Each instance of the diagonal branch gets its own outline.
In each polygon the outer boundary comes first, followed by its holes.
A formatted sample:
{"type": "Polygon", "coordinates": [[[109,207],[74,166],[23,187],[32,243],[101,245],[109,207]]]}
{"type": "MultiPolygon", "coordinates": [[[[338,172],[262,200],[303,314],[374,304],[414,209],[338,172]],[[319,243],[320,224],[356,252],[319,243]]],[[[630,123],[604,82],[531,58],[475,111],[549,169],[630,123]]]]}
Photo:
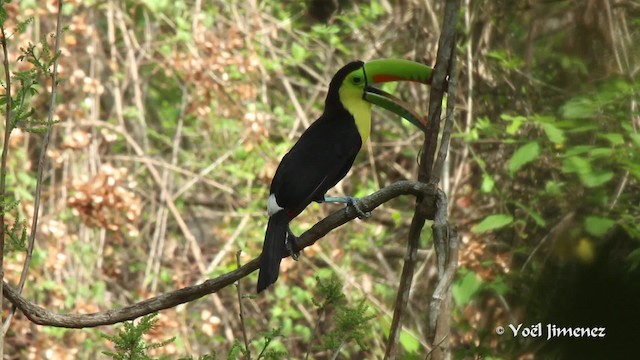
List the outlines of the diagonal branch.
{"type": "MultiPolygon", "coordinates": [[[[434,166],[440,128],[442,105],[445,91],[449,91],[449,102],[453,103],[455,96],[453,89],[448,89],[447,77],[451,78],[455,75],[452,71],[451,60],[455,55],[455,38],[459,0],[448,0],[445,5],[442,31],[439,40],[436,64],[434,68],[430,94],[427,127],[419,163],[418,181],[437,186],[442,168],[443,159],[448,151],[449,135],[444,135],[438,160],[434,166]]],[[[385,352],[385,359],[395,359],[403,318],[407,311],[407,305],[413,280],[414,271],[417,261],[417,256],[422,230],[427,219],[433,219],[435,214],[438,209],[433,198],[419,199],[416,206],[409,233],[406,254],[394,307],[394,313],[385,352]]],[[[439,252],[436,246],[439,264],[444,254],[439,252]]],[[[448,123],[446,131],[450,134],[452,125],[448,123]]],[[[444,206],[446,211],[447,205],[445,200],[440,206],[444,206]]],[[[447,114],[451,118],[447,121],[451,123],[452,111],[447,114]]]]}
{"type": "MultiPolygon", "coordinates": [[[[3,282],[4,296],[19,309],[33,322],[37,324],[68,328],[81,328],[115,324],[119,322],[130,320],[161,310],[177,306],[197,299],[220,290],[247,276],[257,269],[259,265],[259,257],[235,270],[199,284],[172,291],[125,307],[87,314],[59,314],[43,308],[30,302],[21,296],[7,283],[3,282]]],[[[390,185],[358,201],[357,206],[364,211],[371,211],[387,201],[402,195],[411,195],[423,198],[433,198],[437,192],[433,186],[413,181],[401,181],[390,185]]],[[[303,249],[313,244],[332,230],[356,218],[358,214],[353,207],[347,207],[331,214],[316,224],[300,236],[300,247],[303,249]]]]}
{"type": "MultiPolygon", "coordinates": [[[[432,228],[434,245],[436,252],[438,271],[438,279],[429,304],[428,336],[432,345],[431,354],[427,355],[424,359],[445,359],[450,357],[449,342],[451,330],[450,326],[451,320],[450,310],[451,302],[451,286],[458,267],[458,253],[459,245],[456,227],[449,224],[448,219],[448,204],[445,192],[438,191],[436,203],[436,211],[432,228]]],[[[450,54],[448,58],[449,74],[448,90],[450,99],[447,103],[447,108],[440,147],[431,178],[431,183],[438,183],[444,167],[444,163],[447,156],[453,124],[454,110],[454,102],[457,82],[456,69],[456,37],[455,26],[448,30],[453,31],[448,38],[450,54]]],[[[445,12],[452,16],[458,12],[459,0],[450,0],[445,8],[445,12]]]]}

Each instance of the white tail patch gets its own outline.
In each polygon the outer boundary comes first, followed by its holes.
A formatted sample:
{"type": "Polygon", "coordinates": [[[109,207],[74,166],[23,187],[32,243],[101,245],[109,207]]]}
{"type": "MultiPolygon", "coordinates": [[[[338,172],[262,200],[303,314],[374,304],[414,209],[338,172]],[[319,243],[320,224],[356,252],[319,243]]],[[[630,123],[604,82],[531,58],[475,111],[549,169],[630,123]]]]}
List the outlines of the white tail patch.
{"type": "Polygon", "coordinates": [[[276,199],[275,194],[271,194],[268,199],[267,208],[267,212],[269,217],[280,211],[284,209],[283,207],[279,206],[276,199]]]}

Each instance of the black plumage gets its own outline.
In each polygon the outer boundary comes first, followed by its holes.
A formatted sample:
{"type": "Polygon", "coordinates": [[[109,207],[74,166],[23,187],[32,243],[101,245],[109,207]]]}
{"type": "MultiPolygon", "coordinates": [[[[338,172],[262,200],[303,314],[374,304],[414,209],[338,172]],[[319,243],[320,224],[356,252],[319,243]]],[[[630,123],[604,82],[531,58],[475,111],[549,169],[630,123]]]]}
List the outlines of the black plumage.
{"type": "Polygon", "coordinates": [[[289,229],[289,221],[297,216],[313,201],[322,202],[326,192],[346,176],[362,146],[362,139],[353,115],[346,109],[341,100],[339,91],[346,76],[362,67],[364,63],[357,61],[345,66],[336,73],[330,84],[323,113],[302,135],[294,146],[283,158],[277,169],[270,188],[270,193],[281,210],[271,214],[267,228],[260,263],[260,270],[257,289],[259,293],[277,280],[282,257],[289,254],[286,243],[289,242],[289,251],[295,246],[295,237],[289,229]]]}

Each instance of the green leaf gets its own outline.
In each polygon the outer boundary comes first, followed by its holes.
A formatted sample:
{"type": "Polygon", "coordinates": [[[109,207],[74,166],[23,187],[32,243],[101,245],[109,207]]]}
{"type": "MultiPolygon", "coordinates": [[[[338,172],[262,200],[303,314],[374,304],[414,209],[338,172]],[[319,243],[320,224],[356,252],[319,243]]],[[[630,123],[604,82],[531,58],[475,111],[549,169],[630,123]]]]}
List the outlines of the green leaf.
{"type": "Polygon", "coordinates": [[[452,295],[454,300],[461,308],[471,301],[472,297],[478,292],[482,285],[482,281],[478,278],[474,272],[467,272],[464,276],[453,284],[452,291],[452,295]]]}
{"type": "Polygon", "coordinates": [[[608,218],[601,217],[595,216],[587,216],[584,221],[585,230],[590,234],[594,236],[599,237],[603,236],[616,222],[608,218]]]}
{"type": "Polygon", "coordinates": [[[640,147],[640,134],[634,133],[630,133],[629,135],[631,139],[634,143],[635,145],[640,147]]]}
{"type": "Polygon", "coordinates": [[[151,12],[156,13],[163,11],[169,6],[169,1],[167,0],[145,0],[144,3],[151,11],[151,12]]]}
{"type": "Polygon", "coordinates": [[[596,157],[608,157],[613,155],[614,151],[614,149],[610,148],[594,148],[588,152],[589,156],[593,158],[596,157]]]}
{"type": "Polygon", "coordinates": [[[492,191],[496,182],[493,179],[489,174],[485,173],[484,173],[482,177],[481,191],[485,193],[488,193],[492,191]]]}
{"type": "Polygon", "coordinates": [[[3,5],[0,5],[0,25],[3,26],[7,18],[7,14],[6,10],[3,5]]]}
{"type": "Polygon", "coordinates": [[[522,124],[526,122],[526,118],[523,116],[513,116],[505,114],[501,114],[501,116],[500,116],[502,120],[512,123],[508,125],[506,129],[507,134],[514,135],[520,128],[522,124]]]}
{"type": "Polygon", "coordinates": [[[552,124],[548,123],[543,123],[542,126],[545,133],[551,142],[555,143],[556,144],[562,144],[564,143],[566,139],[563,131],[552,124]]]}
{"type": "Polygon", "coordinates": [[[489,231],[501,228],[507,226],[513,222],[513,217],[509,215],[505,214],[494,214],[487,217],[482,221],[474,226],[471,230],[471,232],[476,233],[480,233],[489,231]]]}
{"type": "Polygon", "coordinates": [[[534,141],[526,144],[517,149],[513,155],[509,163],[509,173],[511,177],[523,166],[533,161],[539,156],[540,152],[540,148],[538,143],[534,141]]]}
{"type": "Polygon", "coordinates": [[[488,58],[497,60],[501,67],[508,69],[518,69],[524,65],[524,61],[516,57],[512,54],[506,52],[502,50],[494,50],[488,52],[487,55],[488,58]]]}
{"type": "Polygon", "coordinates": [[[291,51],[292,57],[295,63],[300,63],[304,61],[306,56],[305,55],[306,51],[305,50],[302,46],[297,43],[293,43],[291,49],[291,51]]]}
{"type": "Polygon", "coordinates": [[[585,98],[573,98],[562,106],[561,110],[563,117],[570,119],[584,119],[592,117],[596,113],[597,106],[592,100],[585,98]]]}
{"type": "Polygon", "coordinates": [[[567,130],[567,132],[574,134],[580,133],[589,132],[599,131],[598,127],[595,126],[591,124],[585,124],[587,125],[577,126],[567,130]]]}
{"type": "Polygon", "coordinates": [[[580,179],[583,184],[588,187],[592,188],[600,186],[608,182],[614,177],[614,173],[611,171],[604,171],[602,172],[593,172],[589,174],[580,174],[580,179]]]}
{"type": "Polygon", "coordinates": [[[557,196],[562,194],[562,189],[564,185],[562,182],[559,182],[554,180],[550,180],[545,183],[545,192],[549,195],[553,196],[557,196]]]}
{"type": "Polygon", "coordinates": [[[571,156],[563,160],[561,171],[565,173],[591,174],[591,163],[584,158],[576,156],[571,156]]]}
{"type": "Polygon", "coordinates": [[[614,177],[614,173],[611,171],[593,171],[590,161],[584,158],[576,156],[572,156],[567,158],[563,161],[563,165],[561,171],[565,173],[576,173],[578,176],[582,184],[589,188],[592,188],[600,186],[608,182],[614,177]]]}
{"type": "Polygon", "coordinates": [[[497,276],[495,279],[488,284],[488,288],[494,290],[497,294],[502,295],[506,294],[510,289],[510,286],[507,284],[502,276],[497,276]]]}
{"type": "Polygon", "coordinates": [[[603,137],[609,141],[612,145],[623,145],[625,141],[622,135],[618,133],[606,133],[608,134],[603,134],[602,137],[603,137]]]}
{"type": "Polygon", "coordinates": [[[546,223],[543,217],[537,212],[529,208],[523,204],[518,202],[514,203],[520,208],[526,212],[534,221],[537,225],[541,227],[545,227],[546,223]]]}
{"type": "Polygon", "coordinates": [[[402,330],[400,334],[399,341],[402,346],[407,353],[415,353],[419,351],[421,346],[419,341],[405,330],[402,330]]]}

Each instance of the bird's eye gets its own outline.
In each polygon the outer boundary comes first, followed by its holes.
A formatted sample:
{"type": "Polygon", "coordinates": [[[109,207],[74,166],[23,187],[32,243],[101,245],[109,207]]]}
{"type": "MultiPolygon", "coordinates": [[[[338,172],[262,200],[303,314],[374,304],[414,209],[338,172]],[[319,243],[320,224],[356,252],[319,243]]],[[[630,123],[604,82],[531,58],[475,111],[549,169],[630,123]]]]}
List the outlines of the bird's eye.
{"type": "Polygon", "coordinates": [[[361,83],[362,79],[362,78],[358,76],[354,76],[356,77],[353,77],[352,81],[354,84],[358,84],[361,83]]]}

